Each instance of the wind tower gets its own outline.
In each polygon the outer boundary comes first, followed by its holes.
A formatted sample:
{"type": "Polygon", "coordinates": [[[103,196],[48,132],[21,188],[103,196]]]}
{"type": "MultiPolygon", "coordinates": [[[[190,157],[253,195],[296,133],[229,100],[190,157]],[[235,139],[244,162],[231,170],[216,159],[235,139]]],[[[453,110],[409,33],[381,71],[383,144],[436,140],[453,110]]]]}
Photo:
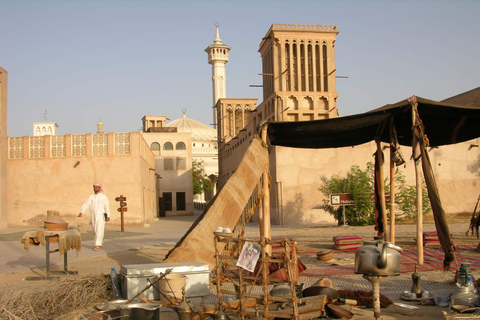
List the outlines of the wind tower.
{"type": "Polygon", "coordinates": [[[338,116],[336,105],[337,100],[335,67],[334,46],[338,32],[337,26],[331,25],[294,24],[273,24],[261,42],[259,50],[262,57],[263,95],[263,104],[265,109],[270,110],[267,116],[268,120],[281,121],[306,121],[332,118],[338,116]]]}
{"type": "Polygon", "coordinates": [[[216,23],[216,37],[213,44],[207,47],[205,51],[208,55],[208,63],[212,65],[212,77],[213,99],[213,122],[214,128],[217,128],[217,113],[216,106],[218,99],[226,98],[226,76],[225,65],[228,61],[228,54],[231,48],[227,45],[223,44],[219,36],[219,25],[220,24],[216,23]]]}

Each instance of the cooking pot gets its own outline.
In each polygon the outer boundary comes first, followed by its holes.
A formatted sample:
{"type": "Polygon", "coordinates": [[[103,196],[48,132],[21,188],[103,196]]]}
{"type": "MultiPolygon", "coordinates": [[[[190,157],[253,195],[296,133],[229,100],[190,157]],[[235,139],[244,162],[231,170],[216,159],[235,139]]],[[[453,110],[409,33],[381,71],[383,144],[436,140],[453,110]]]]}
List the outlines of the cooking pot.
{"type": "Polygon", "coordinates": [[[363,245],[356,250],[355,255],[355,267],[354,272],[357,274],[361,274],[375,276],[383,276],[400,275],[400,259],[403,249],[389,242],[383,241],[381,237],[375,237],[373,241],[365,241],[363,245]]]}

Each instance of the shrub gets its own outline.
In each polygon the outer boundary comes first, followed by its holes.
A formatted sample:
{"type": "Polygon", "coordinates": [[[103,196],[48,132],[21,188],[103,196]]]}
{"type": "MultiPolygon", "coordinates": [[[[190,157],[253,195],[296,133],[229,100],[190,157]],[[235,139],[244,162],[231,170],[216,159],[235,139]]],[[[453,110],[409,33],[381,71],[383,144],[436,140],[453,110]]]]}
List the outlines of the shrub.
{"type": "MultiPolygon", "coordinates": [[[[329,178],[321,175],[320,179],[323,184],[319,189],[328,198],[330,194],[341,193],[347,193],[354,199],[355,205],[345,206],[345,218],[349,225],[371,225],[375,223],[375,212],[374,203],[369,196],[374,190],[374,163],[368,162],[365,170],[361,170],[358,165],[353,165],[345,178],[334,175],[329,178]]],[[[396,186],[395,201],[398,209],[402,211],[405,217],[413,220],[416,216],[416,187],[407,185],[404,174],[396,168],[395,175],[396,186]]],[[[319,207],[334,216],[339,225],[344,223],[343,218],[343,206],[331,206],[329,199],[324,199],[319,207]]],[[[423,182],[422,187],[423,209],[423,215],[430,213],[431,209],[427,191],[423,182]]],[[[387,177],[384,182],[385,184],[385,191],[389,192],[389,180],[387,177]]],[[[390,213],[387,208],[387,215],[390,213]]]]}

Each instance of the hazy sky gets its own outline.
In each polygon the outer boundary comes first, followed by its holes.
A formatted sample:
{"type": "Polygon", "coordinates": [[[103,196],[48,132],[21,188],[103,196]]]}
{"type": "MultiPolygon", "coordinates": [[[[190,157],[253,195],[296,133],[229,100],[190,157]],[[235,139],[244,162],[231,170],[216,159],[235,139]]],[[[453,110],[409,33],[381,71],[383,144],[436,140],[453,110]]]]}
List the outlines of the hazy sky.
{"type": "Polygon", "coordinates": [[[272,23],[318,24],[336,25],[339,31],[335,46],[337,75],[349,78],[337,79],[338,109],[342,116],[360,113],[416,95],[433,100],[441,100],[480,86],[480,1],[359,1],[324,1],[320,0],[270,1],[152,1],[143,0],[129,1],[46,1],[0,0],[0,66],[8,71],[8,136],[32,135],[32,122],[44,121],[45,109],[47,121],[58,122],[58,135],[95,132],[98,120],[103,122],[105,132],[124,132],[140,130],[143,115],[165,115],[172,120],[180,118],[185,107],[188,117],[208,125],[213,124],[211,70],[204,49],[214,42],[216,21],[220,24],[220,39],[231,48],[227,67],[227,98],[258,98],[262,103],[262,88],[250,88],[250,84],[261,84],[261,58],[257,48],[272,23]]]}

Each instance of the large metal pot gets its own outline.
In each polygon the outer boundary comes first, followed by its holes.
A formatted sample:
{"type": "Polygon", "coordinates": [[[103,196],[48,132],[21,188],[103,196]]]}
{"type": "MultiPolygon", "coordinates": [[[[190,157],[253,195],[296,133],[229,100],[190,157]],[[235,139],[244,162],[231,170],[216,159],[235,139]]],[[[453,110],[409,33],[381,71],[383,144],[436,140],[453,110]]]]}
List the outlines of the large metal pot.
{"type": "Polygon", "coordinates": [[[401,252],[404,250],[400,247],[396,246],[389,242],[384,241],[376,236],[374,241],[368,241],[364,242],[364,245],[358,248],[355,253],[355,268],[354,270],[356,274],[360,274],[376,276],[383,276],[400,275],[400,262],[401,252]]]}

